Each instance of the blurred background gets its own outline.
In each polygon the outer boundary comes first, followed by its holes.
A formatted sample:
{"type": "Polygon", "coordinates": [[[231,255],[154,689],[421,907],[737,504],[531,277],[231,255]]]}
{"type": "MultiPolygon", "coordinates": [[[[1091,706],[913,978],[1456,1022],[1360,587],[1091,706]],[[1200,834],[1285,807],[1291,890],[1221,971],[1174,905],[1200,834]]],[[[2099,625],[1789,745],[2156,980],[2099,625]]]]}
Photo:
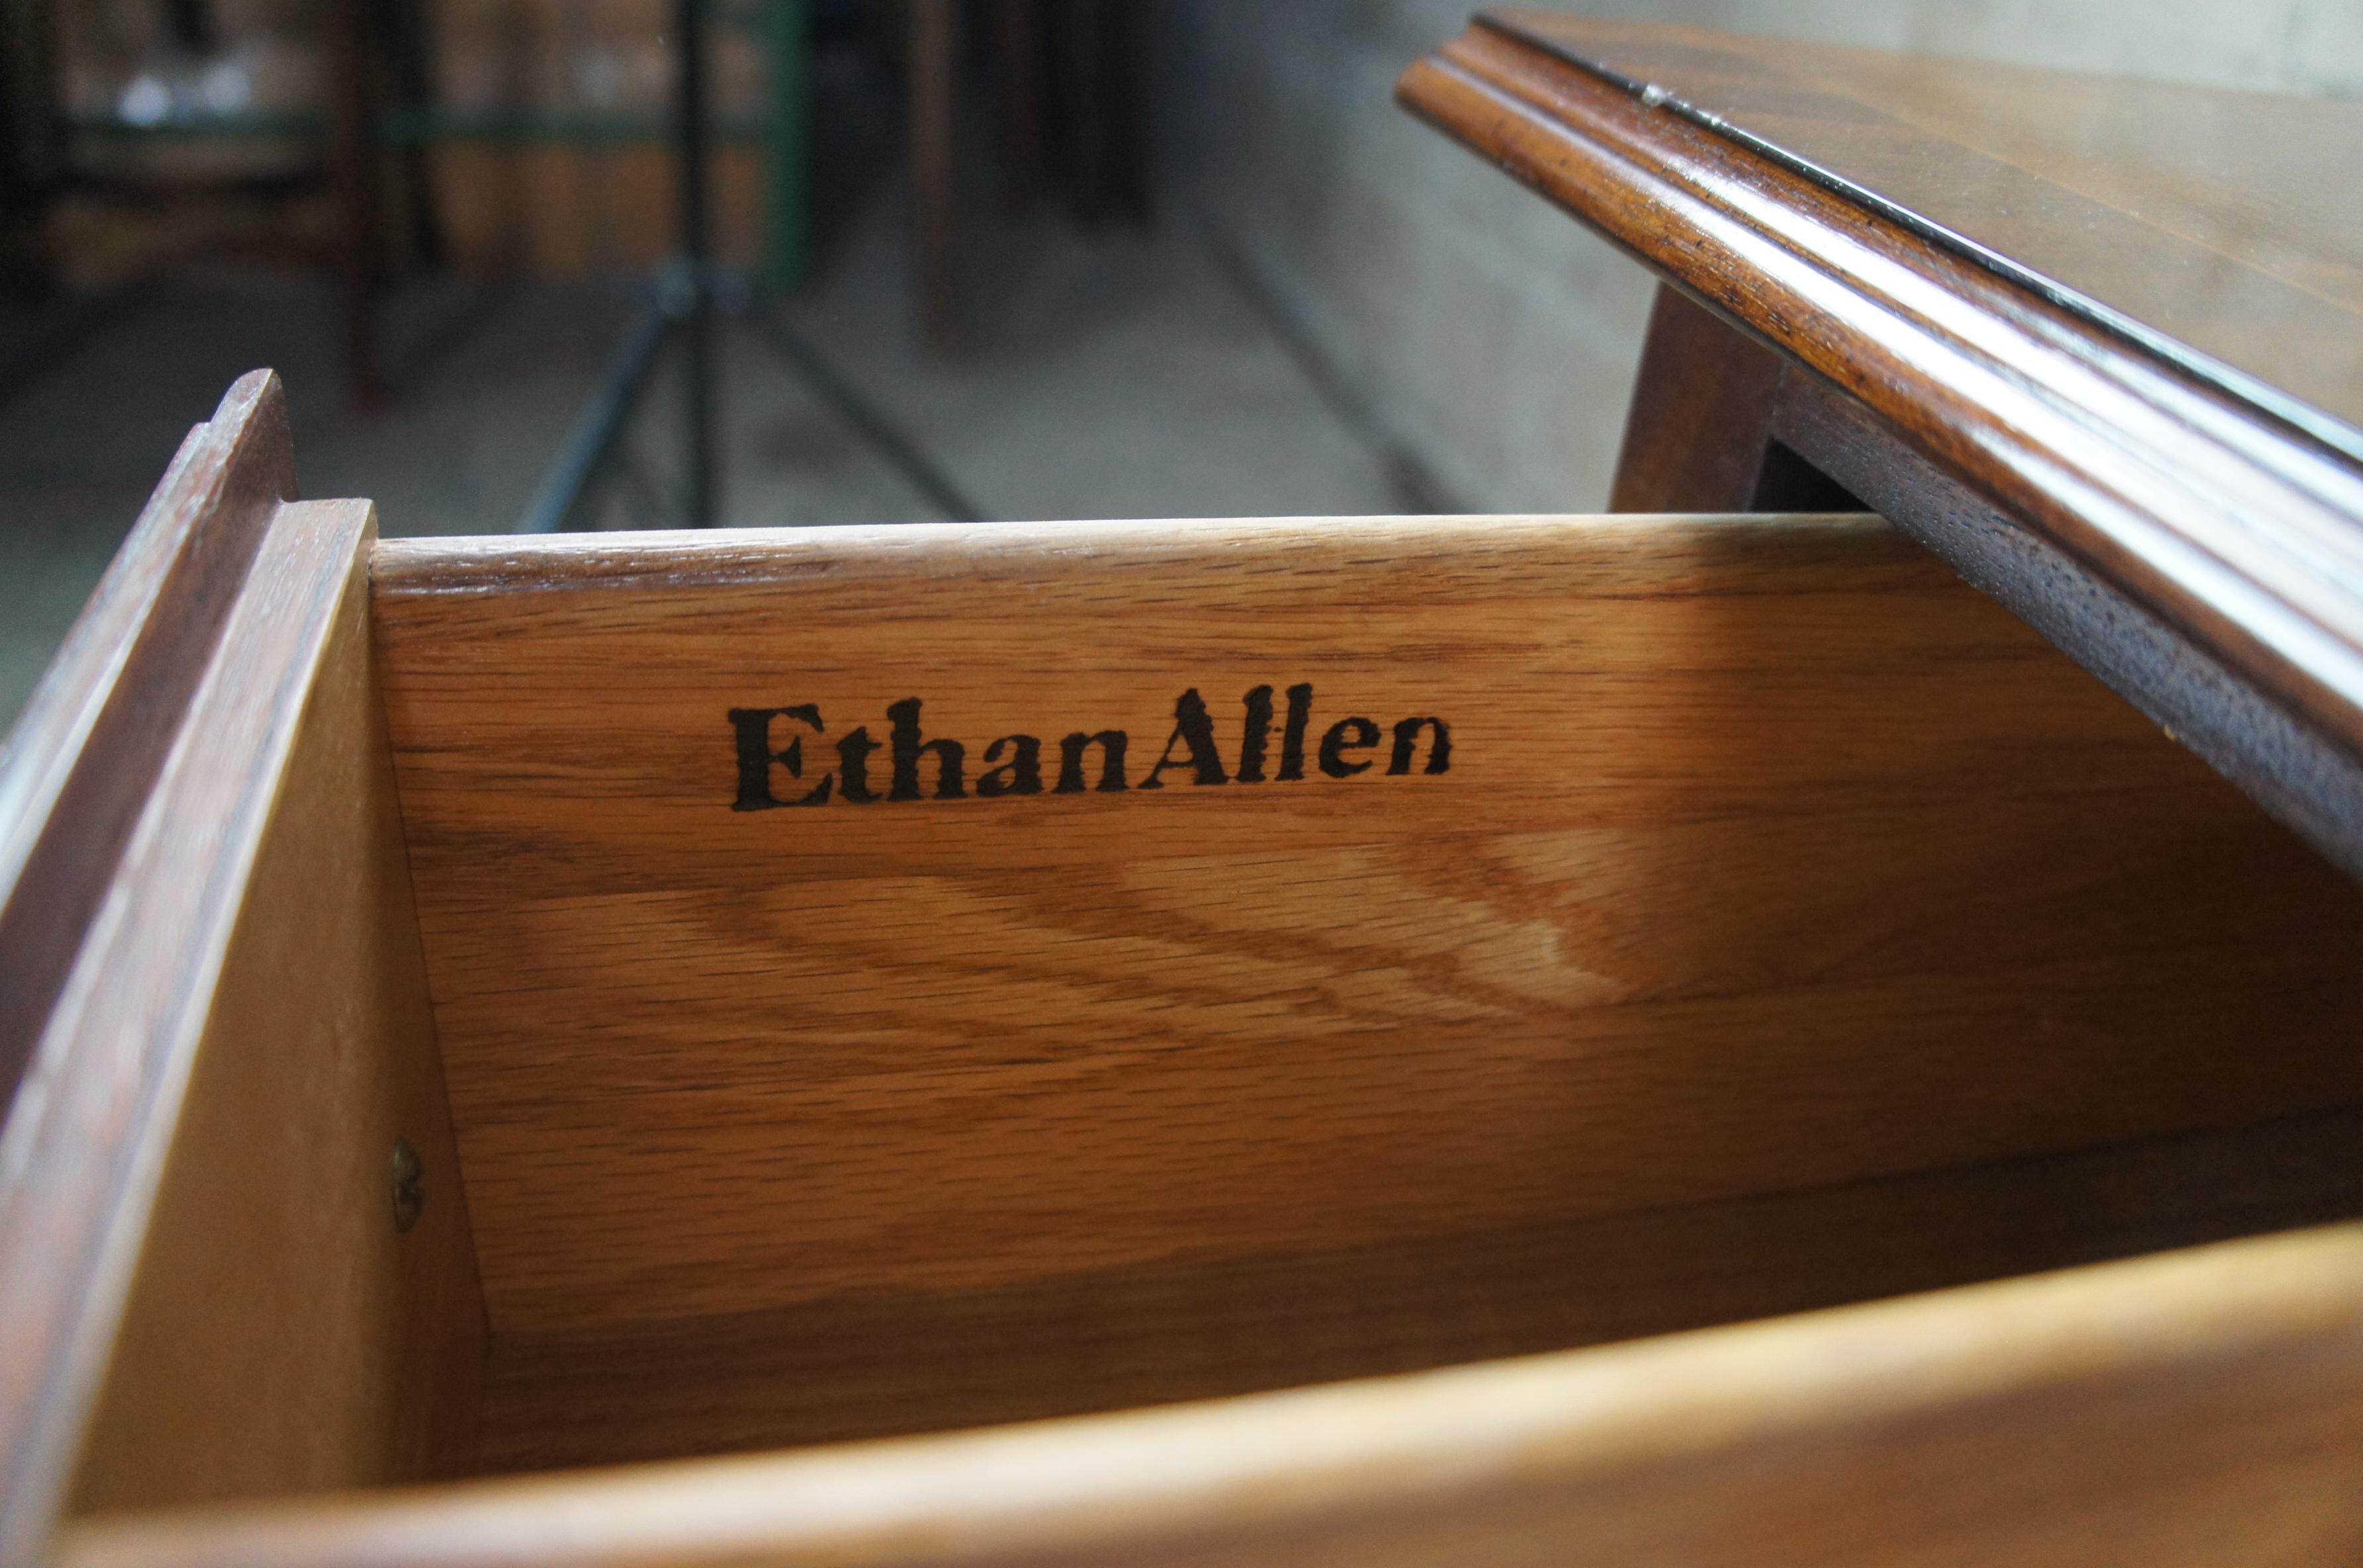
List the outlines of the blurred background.
{"type": "MultiPolygon", "coordinates": [[[[1604,498],[1651,286],[1644,272],[1392,107],[1393,75],[1464,24],[1469,0],[704,0],[704,200],[715,259],[714,521],[737,526],[908,520],[1596,509],[1604,498]]],[[[11,720],[181,439],[239,372],[270,365],[288,385],[305,494],[373,497],[384,534],[506,532],[530,517],[576,527],[673,527],[694,518],[681,354],[657,330],[695,312],[682,250],[681,0],[0,0],[0,725],[11,720]]],[[[2341,0],[1603,0],[1584,9],[1806,39],[2314,95],[2363,94],[2363,8],[2341,0]]]]}

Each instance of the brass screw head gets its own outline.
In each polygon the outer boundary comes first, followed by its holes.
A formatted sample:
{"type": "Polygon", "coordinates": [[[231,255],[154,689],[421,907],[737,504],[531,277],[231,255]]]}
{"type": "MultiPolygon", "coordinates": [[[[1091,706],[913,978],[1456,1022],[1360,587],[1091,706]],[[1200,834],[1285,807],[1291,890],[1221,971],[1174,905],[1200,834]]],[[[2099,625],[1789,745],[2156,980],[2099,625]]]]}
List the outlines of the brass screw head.
{"type": "Polygon", "coordinates": [[[423,1184],[423,1165],[416,1150],[405,1140],[398,1139],[394,1148],[392,1162],[394,1218],[397,1232],[406,1233],[416,1224],[426,1202],[426,1192],[423,1184]]]}

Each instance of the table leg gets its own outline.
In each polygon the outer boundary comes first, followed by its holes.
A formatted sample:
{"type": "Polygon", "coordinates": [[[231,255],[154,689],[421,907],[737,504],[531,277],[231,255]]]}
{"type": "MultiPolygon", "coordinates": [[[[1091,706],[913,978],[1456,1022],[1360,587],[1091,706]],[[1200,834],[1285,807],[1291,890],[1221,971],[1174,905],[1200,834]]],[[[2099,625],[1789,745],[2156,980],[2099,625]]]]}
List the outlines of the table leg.
{"type": "Polygon", "coordinates": [[[1779,359],[1669,285],[1659,284],[1653,307],[1609,504],[1616,512],[1737,512],[1750,509],[1765,464],[1783,372],[1779,359]]]}

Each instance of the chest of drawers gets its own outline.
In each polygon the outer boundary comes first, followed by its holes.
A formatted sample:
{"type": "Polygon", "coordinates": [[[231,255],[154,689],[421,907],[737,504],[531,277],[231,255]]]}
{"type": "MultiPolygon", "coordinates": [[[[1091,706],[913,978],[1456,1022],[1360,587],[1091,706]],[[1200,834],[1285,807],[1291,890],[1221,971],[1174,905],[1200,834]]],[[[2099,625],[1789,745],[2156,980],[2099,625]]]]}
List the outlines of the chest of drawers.
{"type": "Polygon", "coordinates": [[[298,502],[276,383],[258,374],[193,435],[12,741],[0,1165],[0,1546],[83,1567],[237,1563],[2345,1562],[2363,1544],[2363,899],[2349,788],[2336,433],[2122,342],[2113,384],[2169,404],[2223,450],[2091,431],[2099,394],[2012,375],[2021,341],[2066,344],[2074,304],[1862,260],[1911,226],[1859,205],[1852,278],[1876,276],[1998,369],[1847,337],[1821,270],[1716,227],[1733,170],[1814,182],[1584,44],[1505,17],[1414,70],[1404,93],[1613,233],[1620,181],[1663,154],[1661,306],[1614,516],[1220,520],[383,542],[366,502],[298,502]],[[2311,496],[2206,532],[2180,457],[2311,496]],[[1953,377],[1957,425],[1916,424],[1908,372],[1953,377]]]}

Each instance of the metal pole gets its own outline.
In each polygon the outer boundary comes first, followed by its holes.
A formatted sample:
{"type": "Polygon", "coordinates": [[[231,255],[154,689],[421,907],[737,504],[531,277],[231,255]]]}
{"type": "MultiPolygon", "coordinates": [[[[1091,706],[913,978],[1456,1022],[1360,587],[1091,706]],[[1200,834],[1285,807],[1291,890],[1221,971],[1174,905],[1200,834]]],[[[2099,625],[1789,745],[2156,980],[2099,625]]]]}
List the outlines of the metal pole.
{"type": "Polygon", "coordinates": [[[953,211],[955,149],[954,125],[959,14],[955,0],[913,0],[909,9],[908,138],[919,282],[920,315],[928,348],[939,358],[951,359],[960,351],[960,329],[956,269],[956,223],[953,211]]]}
{"type": "Polygon", "coordinates": [[[948,521],[986,521],[986,513],[928,458],[917,444],[901,432],[817,350],[788,326],[768,302],[757,299],[747,315],[761,340],[804,381],[809,389],[948,521]]]}
{"type": "Polygon", "coordinates": [[[719,511],[719,475],[716,447],[716,405],[715,309],[708,240],[708,127],[706,93],[705,6],[703,0],[676,0],[678,77],[675,111],[679,186],[680,265],[685,274],[684,356],[688,513],[694,526],[713,527],[719,511]]]}
{"type": "Polygon", "coordinates": [[[762,14],[770,78],[770,112],[767,124],[767,195],[764,281],[772,292],[784,293],[797,288],[805,278],[810,241],[808,227],[810,139],[809,81],[811,22],[807,0],[767,0],[762,14]]]}
{"type": "Polygon", "coordinates": [[[537,489],[515,531],[520,533],[551,533],[564,530],[586,487],[606,459],[638,403],[671,323],[661,304],[645,312],[611,361],[594,393],[537,489]]]}

